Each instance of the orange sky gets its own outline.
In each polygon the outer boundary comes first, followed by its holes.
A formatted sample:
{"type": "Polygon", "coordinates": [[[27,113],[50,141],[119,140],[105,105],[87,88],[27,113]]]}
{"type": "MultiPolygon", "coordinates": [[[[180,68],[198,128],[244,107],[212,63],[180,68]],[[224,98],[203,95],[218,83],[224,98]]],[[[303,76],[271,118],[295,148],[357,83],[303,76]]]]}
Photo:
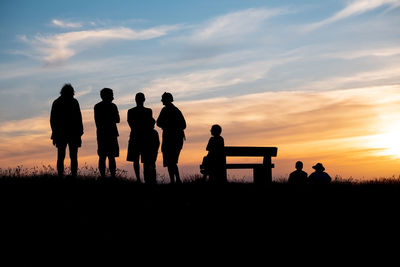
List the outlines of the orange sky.
{"type": "MultiPolygon", "coordinates": [[[[294,168],[296,160],[303,160],[306,172],[311,173],[313,164],[322,162],[331,176],[339,175],[344,178],[364,179],[395,176],[399,176],[400,152],[400,143],[398,139],[400,128],[400,86],[381,86],[367,88],[325,91],[270,92],[231,98],[215,98],[211,100],[180,102],[175,103],[182,111],[187,121],[186,140],[180,159],[181,172],[186,175],[199,173],[198,166],[206,153],[205,149],[209,136],[209,129],[212,124],[220,124],[224,130],[222,134],[226,145],[247,146],[278,146],[278,157],[272,159],[276,166],[272,175],[279,178],[286,177],[294,168]]],[[[27,168],[49,164],[55,166],[56,150],[51,143],[50,136],[49,113],[41,116],[19,121],[10,121],[0,126],[0,168],[15,167],[20,164],[27,168]]],[[[85,163],[96,168],[97,156],[96,151],[97,147],[92,110],[82,110],[85,130],[82,147],[79,151],[79,161],[81,166],[85,163]]],[[[117,161],[118,167],[128,170],[132,174],[131,164],[125,161],[129,130],[126,120],[126,110],[120,110],[121,120],[119,127],[120,135],[119,140],[121,154],[117,161]]],[[[158,116],[162,104],[151,106],[154,116],[158,116]]],[[[158,172],[166,173],[161,165],[162,157],[160,152],[158,160],[158,172]]],[[[252,175],[250,171],[244,175],[252,175]]]]}

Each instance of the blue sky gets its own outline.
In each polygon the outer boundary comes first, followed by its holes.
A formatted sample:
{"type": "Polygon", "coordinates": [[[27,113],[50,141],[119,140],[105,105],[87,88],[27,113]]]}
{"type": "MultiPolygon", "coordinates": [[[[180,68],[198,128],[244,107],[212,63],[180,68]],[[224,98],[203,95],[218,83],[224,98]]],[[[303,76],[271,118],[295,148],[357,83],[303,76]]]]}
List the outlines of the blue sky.
{"type": "MultiPolygon", "coordinates": [[[[191,93],[187,90],[179,97],[206,98],[229,94],[239,94],[275,90],[295,90],[305,82],[350,71],[366,70],[374,65],[365,65],[362,59],[349,62],[339,57],[317,58],[321,55],[383,49],[390,49],[399,43],[399,31],[396,26],[399,21],[398,1],[358,1],[370,3],[371,7],[340,16],[336,19],[331,19],[356,1],[300,1],[268,1],[53,1],[1,1],[1,69],[7,70],[0,81],[1,90],[7,99],[2,108],[17,108],[16,103],[22,97],[34,98],[29,110],[22,108],[20,112],[2,112],[1,120],[31,116],[46,109],[39,106],[52,97],[50,91],[56,90],[66,81],[74,82],[78,91],[97,90],[104,86],[114,85],[116,91],[125,97],[130,89],[140,90],[159,78],[205,71],[221,70],[226,66],[238,66],[237,72],[249,71],[249,65],[262,59],[272,64],[261,64],[259,68],[271,68],[271,76],[260,70],[256,70],[255,77],[238,77],[246,82],[218,82],[210,88],[201,88],[191,93]],[[73,71],[74,67],[88,64],[87,69],[73,71]],[[121,78],[127,81],[123,85],[115,81],[121,78]],[[40,87],[40,92],[32,93],[33,87],[40,87]],[[97,65],[98,71],[93,71],[91,64],[97,65]],[[82,35],[89,32],[87,37],[71,35],[82,35]],[[128,31],[138,32],[139,37],[128,31]],[[319,23],[315,29],[307,29],[319,23]],[[148,30],[160,31],[152,34],[148,30]],[[60,46],[65,49],[63,56],[60,46]],[[107,62],[111,68],[107,71],[107,62]],[[7,94],[9,89],[15,92],[7,94]]],[[[380,61],[373,64],[387,64],[380,61]]]]}
{"type": "MultiPolygon", "coordinates": [[[[134,95],[140,91],[146,93],[148,105],[157,111],[161,108],[160,97],[164,91],[172,92],[177,102],[188,108],[188,113],[197,118],[201,110],[189,110],[201,101],[208,103],[218,102],[220,106],[211,117],[217,117],[226,112],[226,98],[241,103],[240,99],[250,99],[270,93],[276,93],[271,99],[283,99],[279,95],[303,93],[300,97],[316,97],[316,101],[328,92],[333,102],[325,105],[333,105],[342,98],[351,101],[357,91],[363,97],[392,94],[395,100],[400,80],[400,0],[300,1],[75,1],[14,1],[3,0],[0,4],[0,115],[0,137],[3,143],[8,142],[10,137],[49,133],[47,127],[34,130],[21,127],[29,120],[46,121],[52,102],[65,82],[72,82],[82,109],[90,114],[95,103],[99,102],[99,90],[105,86],[114,89],[116,103],[122,112],[133,105],[134,95]]],[[[288,97],[285,112],[301,115],[295,99],[288,97]]],[[[278,121],[265,121],[278,129],[287,129],[278,121]]],[[[227,115],[220,118],[228,125],[236,120],[227,115]]],[[[193,136],[204,129],[193,124],[193,136]]],[[[321,102],[315,113],[323,112],[327,108],[321,102]]],[[[265,135],[266,128],[260,127],[253,130],[265,135]]],[[[265,120],[275,118],[278,114],[268,114],[265,120]]],[[[349,133],[349,129],[338,128],[340,133],[349,133]]],[[[232,140],[238,136],[232,128],[232,140]]],[[[275,105],[266,98],[265,105],[275,105]]],[[[195,142],[203,142],[206,136],[201,137],[195,142]]],[[[343,104],[342,113],[349,112],[343,104]]],[[[248,119],[257,114],[246,114],[248,119]]]]}

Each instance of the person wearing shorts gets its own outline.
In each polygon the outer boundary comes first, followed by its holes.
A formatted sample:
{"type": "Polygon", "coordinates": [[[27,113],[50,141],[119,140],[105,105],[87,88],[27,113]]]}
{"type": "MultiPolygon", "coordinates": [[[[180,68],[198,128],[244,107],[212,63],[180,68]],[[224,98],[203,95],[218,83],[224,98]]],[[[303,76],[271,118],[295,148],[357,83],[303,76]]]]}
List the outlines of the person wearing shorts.
{"type": "Polygon", "coordinates": [[[153,127],[154,123],[153,124],[152,109],[144,107],[145,97],[143,93],[140,92],[135,95],[136,106],[128,110],[127,116],[127,120],[129,125],[131,129],[128,147],[127,157],[127,161],[133,162],[133,166],[136,177],[136,181],[141,184],[140,171],[140,159],[144,166],[144,175],[148,174],[148,167],[146,157],[146,151],[151,149],[147,147],[147,140],[152,134],[153,127]]]}

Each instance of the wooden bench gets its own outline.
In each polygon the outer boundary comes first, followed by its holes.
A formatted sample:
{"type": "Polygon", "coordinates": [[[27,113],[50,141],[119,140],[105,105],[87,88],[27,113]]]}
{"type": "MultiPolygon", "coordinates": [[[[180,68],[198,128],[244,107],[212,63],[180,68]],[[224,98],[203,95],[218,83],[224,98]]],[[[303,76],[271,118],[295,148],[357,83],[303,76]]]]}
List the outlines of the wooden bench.
{"type": "Polygon", "coordinates": [[[260,184],[264,184],[272,182],[272,168],[274,168],[274,164],[272,164],[271,157],[277,157],[277,147],[254,147],[232,146],[225,146],[225,153],[226,157],[263,157],[263,163],[234,163],[226,164],[226,169],[253,169],[253,175],[254,183],[260,184]]]}

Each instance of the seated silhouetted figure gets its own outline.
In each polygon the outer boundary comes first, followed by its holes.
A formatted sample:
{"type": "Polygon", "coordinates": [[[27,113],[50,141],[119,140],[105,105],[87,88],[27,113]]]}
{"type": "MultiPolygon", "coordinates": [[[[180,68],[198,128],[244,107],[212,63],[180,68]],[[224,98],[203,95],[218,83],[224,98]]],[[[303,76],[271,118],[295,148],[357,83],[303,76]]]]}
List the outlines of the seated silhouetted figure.
{"type": "Polygon", "coordinates": [[[97,135],[98,151],[99,161],[98,165],[101,177],[105,178],[106,166],[106,159],[108,156],[109,165],[109,169],[112,177],[114,178],[116,174],[116,164],[115,157],[119,157],[119,150],[118,139],[119,133],[116,124],[120,122],[120,118],[117,106],[112,102],[114,98],[113,95],[113,90],[109,88],[105,88],[100,91],[100,95],[103,100],[94,106],[94,114],[97,131],[97,135]]]}
{"type": "Polygon", "coordinates": [[[144,141],[144,145],[145,149],[142,154],[142,160],[144,167],[144,180],[146,184],[156,184],[156,162],[160,145],[160,142],[158,133],[154,128],[155,124],[155,120],[153,118],[152,120],[152,131],[145,137],[144,141]]]}
{"type": "Polygon", "coordinates": [[[302,170],[303,168],[303,164],[301,161],[297,161],[295,167],[296,167],[296,171],[294,171],[289,175],[288,182],[291,184],[305,184],[307,181],[307,173],[302,170]]]}
{"type": "Polygon", "coordinates": [[[205,157],[201,166],[201,172],[206,176],[208,175],[210,183],[221,184],[227,182],[226,163],[226,159],[224,141],[223,137],[221,135],[222,130],[221,126],[217,125],[213,125],[211,128],[211,133],[212,137],[210,138],[206,149],[208,152],[207,156],[205,157]]]}
{"type": "Polygon", "coordinates": [[[71,164],[71,176],[76,178],[78,166],[77,156],[78,152],[78,147],[80,147],[82,142],[81,137],[83,134],[83,127],[81,111],[78,101],[73,97],[75,92],[71,84],[65,84],[60,91],[60,96],[53,102],[51,110],[50,121],[52,132],[51,138],[58,151],[57,158],[57,170],[60,177],[64,176],[64,162],[67,144],[68,145],[71,164]]]}
{"type": "Polygon", "coordinates": [[[316,165],[312,167],[316,171],[311,174],[310,173],[309,179],[310,183],[317,184],[326,184],[331,182],[331,177],[325,172],[324,171],[325,169],[321,163],[317,163],[316,165]]]}

